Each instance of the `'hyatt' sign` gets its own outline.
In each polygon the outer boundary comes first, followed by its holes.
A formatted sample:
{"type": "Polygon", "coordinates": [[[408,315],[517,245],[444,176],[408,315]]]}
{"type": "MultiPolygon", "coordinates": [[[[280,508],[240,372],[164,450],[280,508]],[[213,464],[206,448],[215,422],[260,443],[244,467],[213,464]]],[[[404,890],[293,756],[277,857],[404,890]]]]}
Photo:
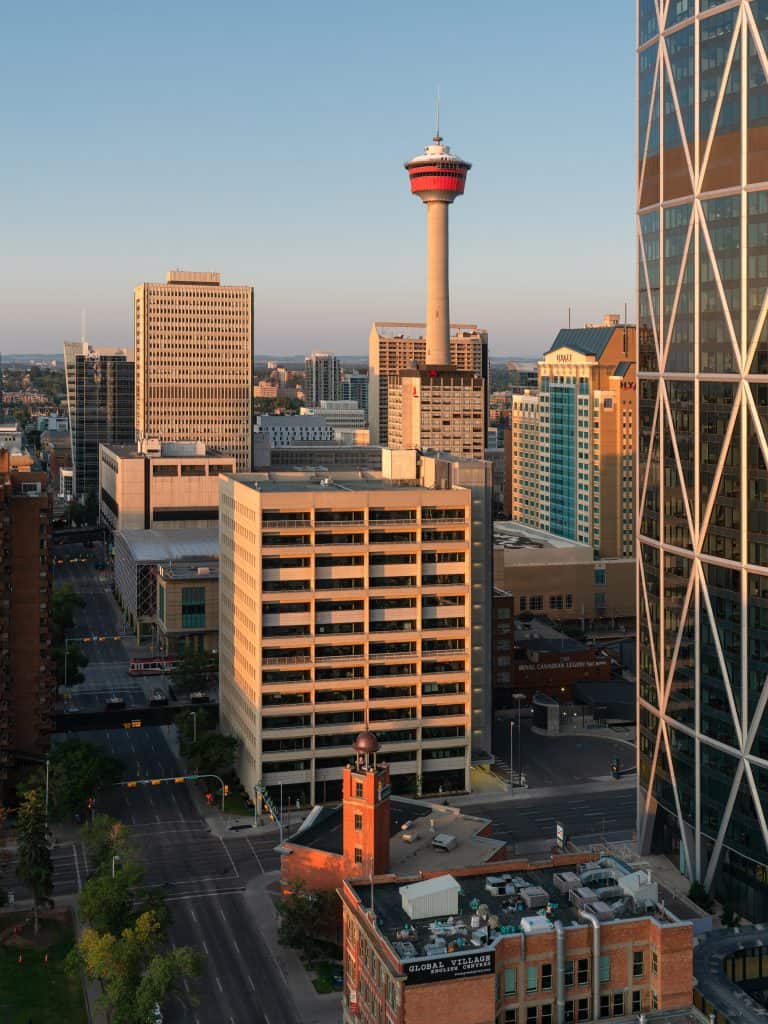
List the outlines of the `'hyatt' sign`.
{"type": "Polygon", "coordinates": [[[459,954],[408,962],[405,965],[407,984],[420,984],[469,977],[495,972],[495,951],[490,951],[459,954]]]}

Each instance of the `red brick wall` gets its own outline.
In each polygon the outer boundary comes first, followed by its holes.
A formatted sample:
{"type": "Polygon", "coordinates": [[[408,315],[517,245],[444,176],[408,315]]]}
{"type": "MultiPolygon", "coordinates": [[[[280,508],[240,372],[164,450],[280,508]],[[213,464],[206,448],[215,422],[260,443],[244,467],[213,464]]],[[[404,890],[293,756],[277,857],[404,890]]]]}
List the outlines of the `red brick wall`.
{"type": "Polygon", "coordinates": [[[495,974],[473,978],[419,985],[407,985],[403,987],[405,1014],[405,1024],[470,1024],[495,1024],[495,974]]]}

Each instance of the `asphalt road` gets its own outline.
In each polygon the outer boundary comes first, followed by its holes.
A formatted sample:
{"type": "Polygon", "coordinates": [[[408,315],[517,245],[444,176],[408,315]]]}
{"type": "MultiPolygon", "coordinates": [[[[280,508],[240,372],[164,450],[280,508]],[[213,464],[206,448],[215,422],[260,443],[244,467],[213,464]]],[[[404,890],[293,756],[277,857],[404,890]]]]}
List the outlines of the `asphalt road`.
{"type": "Polygon", "coordinates": [[[493,750],[503,769],[508,770],[513,756],[515,771],[521,768],[530,788],[559,785],[572,785],[609,776],[611,759],[618,757],[623,770],[635,765],[634,734],[630,728],[624,730],[621,738],[596,731],[590,734],[545,736],[532,731],[529,717],[523,713],[520,732],[517,718],[495,718],[493,730],[493,750]]]}
{"type": "Polygon", "coordinates": [[[602,841],[619,842],[630,840],[635,832],[636,798],[634,789],[618,788],[580,794],[575,787],[572,791],[542,799],[533,793],[528,798],[504,802],[464,804],[461,810],[494,820],[493,837],[506,839],[512,853],[518,844],[524,848],[538,842],[545,846],[554,842],[557,821],[564,824],[567,837],[578,845],[588,845],[602,841]]]}
{"type": "MultiPolygon", "coordinates": [[[[176,999],[163,1010],[168,1024],[222,1022],[229,1024],[296,1024],[284,979],[251,919],[243,896],[249,880],[277,870],[276,835],[247,830],[222,839],[212,833],[199,812],[190,784],[163,783],[132,788],[118,786],[99,792],[96,811],[113,815],[128,824],[145,870],[146,884],[163,888],[172,919],[168,937],[172,945],[196,947],[205,957],[205,972],[189,989],[200,1002],[192,1008],[176,999]]],[[[179,770],[173,747],[173,726],[80,734],[124,761],[123,779],[176,777],[179,770]]],[[[89,867],[85,851],[79,843],[67,843],[56,847],[56,893],[77,892],[87,877],[89,867]]]]}

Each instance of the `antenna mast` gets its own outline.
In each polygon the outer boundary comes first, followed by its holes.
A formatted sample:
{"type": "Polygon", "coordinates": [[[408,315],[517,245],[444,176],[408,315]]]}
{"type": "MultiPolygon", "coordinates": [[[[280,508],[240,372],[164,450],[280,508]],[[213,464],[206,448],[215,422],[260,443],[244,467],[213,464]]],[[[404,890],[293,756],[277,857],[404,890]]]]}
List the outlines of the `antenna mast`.
{"type": "Polygon", "coordinates": [[[440,134],[440,88],[439,84],[437,88],[436,107],[436,132],[433,141],[438,144],[442,142],[442,137],[440,134]]]}

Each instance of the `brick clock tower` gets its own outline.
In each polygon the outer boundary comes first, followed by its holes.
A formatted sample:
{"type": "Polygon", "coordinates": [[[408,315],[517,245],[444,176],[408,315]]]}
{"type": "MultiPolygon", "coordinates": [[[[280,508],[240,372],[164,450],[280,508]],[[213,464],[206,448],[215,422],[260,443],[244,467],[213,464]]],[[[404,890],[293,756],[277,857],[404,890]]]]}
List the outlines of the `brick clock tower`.
{"type": "Polygon", "coordinates": [[[357,736],[354,744],[355,764],[344,767],[342,786],[343,810],[343,839],[344,877],[356,878],[389,873],[390,821],[390,776],[387,764],[378,765],[377,756],[380,745],[375,733],[366,730],[357,736]]]}

